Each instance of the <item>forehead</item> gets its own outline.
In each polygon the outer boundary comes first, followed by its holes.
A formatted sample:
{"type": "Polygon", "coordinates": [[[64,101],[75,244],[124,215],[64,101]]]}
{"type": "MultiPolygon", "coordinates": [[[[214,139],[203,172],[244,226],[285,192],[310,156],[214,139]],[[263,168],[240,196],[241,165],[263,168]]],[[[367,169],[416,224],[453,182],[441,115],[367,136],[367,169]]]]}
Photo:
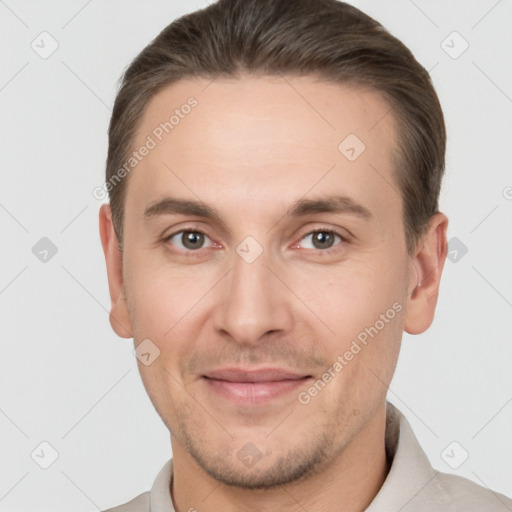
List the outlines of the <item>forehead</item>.
{"type": "Polygon", "coordinates": [[[139,125],[133,147],[137,149],[151,141],[151,148],[130,174],[127,201],[139,209],[167,194],[184,196],[209,202],[223,198],[226,209],[233,205],[237,197],[241,206],[261,204],[262,200],[275,205],[289,203],[313,190],[320,192],[331,191],[333,187],[348,195],[367,195],[366,200],[384,208],[400,199],[394,185],[392,152],[396,145],[394,119],[387,102],[379,93],[356,85],[329,83],[314,77],[263,77],[243,76],[239,78],[181,80],[167,87],[154,96],[147,105],[139,125]]]}

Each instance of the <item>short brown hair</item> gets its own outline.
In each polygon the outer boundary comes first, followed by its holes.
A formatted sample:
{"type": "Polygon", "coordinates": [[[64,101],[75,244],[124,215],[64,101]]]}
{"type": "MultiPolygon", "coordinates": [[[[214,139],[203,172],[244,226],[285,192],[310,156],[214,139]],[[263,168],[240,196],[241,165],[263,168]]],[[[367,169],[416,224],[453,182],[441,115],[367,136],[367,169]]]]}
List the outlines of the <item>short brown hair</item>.
{"type": "MultiPolygon", "coordinates": [[[[110,121],[106,178],[108,183],[123,164],[129,152],[144,109],[150,99],[163,88],[181,79],[193,78],[238,77],[242,72],[257,75],[315,75],[336,83],[350,83],[368,86],[382,94],[387,101],[398,126],[396,177],[403,201],[405,233],[409,252],[413,250],[428,225],[429,218],[438,211],[438,201],[445,162],[446,133],[442,109],[428,73],[416,60],[409,49],[376,21],[353,6],[337,0],[220,0],[208,7],[180,17],[169,25],[136,57],[123,74],[110,121]]],[[[127,178],[108,188],[115,231],[122,250],[124,200],[127,178]]]]}

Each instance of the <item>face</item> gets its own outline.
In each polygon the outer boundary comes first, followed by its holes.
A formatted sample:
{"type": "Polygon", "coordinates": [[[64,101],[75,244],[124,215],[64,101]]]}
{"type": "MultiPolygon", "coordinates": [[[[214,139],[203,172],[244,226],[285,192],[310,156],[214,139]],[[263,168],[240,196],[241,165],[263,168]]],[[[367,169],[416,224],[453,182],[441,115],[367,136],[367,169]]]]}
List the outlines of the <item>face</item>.
{"type": "Polygon", "coordinates": [[[212,477],[227,484],[250,488],[266,488],[300,479],[330,464],[363,432],[385,401],[386,388],[392,377],[414,287],[418,280],[418,263],[407,254],[401,200],[394,175],[393,154],[396,130],[388,105],[378,93],[353,86],[325,83],[312,77],[290,78],[246,78],[179,81],[157,94],[147,106],[133,148],[145,145],[148,135],[156,143],[131,172],[127,183],[124,224],[124,247],[117,299],[111,313],[128,327],[121,335],[134,338],[136,347],[145,340],[148,365],[138,362],[144,385],[158,413],[171,432],[174,456],[189,457],[212,477]],[[182,110],[179,121],[166,133],[155,129],[193,96],[198,104],[182,110]]]}

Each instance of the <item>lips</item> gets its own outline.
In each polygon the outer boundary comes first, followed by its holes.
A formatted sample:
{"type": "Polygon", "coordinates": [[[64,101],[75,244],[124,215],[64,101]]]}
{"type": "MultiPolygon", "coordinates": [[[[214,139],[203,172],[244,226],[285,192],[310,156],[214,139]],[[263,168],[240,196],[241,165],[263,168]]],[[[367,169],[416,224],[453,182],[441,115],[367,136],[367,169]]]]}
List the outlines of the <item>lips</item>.
{"type": "Polygon", "coordinates": [[[312,376],[297,373],[286,369],[278,368],[266,368],[255,370],[245,370],[238,368],[226,368],[207,372],[203,377],[205,383],[210,391],[237,405],[263,405],[289,394],[307,381],[312,376]]]}
{"type": "Polygon", "coordinates": [[[215,370],[207,373],[205,376],[207,378],[232,382],[252,383],[261,382],[274,382],[288,380],[297,380],[308,376],[303,374],[298,374],[284,369],[274,368],[262,369],[247,371],[235,368],[229,368],[227,369],[215,370]]]}

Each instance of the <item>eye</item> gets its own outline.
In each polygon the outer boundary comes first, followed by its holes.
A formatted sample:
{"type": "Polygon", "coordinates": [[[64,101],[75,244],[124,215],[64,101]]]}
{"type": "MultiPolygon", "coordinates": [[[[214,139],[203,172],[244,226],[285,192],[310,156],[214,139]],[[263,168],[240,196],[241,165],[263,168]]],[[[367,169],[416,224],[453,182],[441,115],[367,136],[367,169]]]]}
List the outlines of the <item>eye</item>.
{"type": "Polygon", "coordinates": [[[311,237],[311,242],[310,247],[305,247],[308,249],[312,249],[318,252],[330,252],[330,250],[336,250],[334,245],[336,238],[341,242],[346,242],[347,240],[344,236],[334,230],[321,228],[313,231],[309,233],[304,237],[300,240],[305,240],[311,237]]]}
{"type": "MultiPolygon", "coordinates": [[[[195,229],[193,230],[182,230],[166,237],[164,241],[172,244],[172,245],[185,252],[196,251],[202,248],[206,238],[209,240],[208,236],[200,230],[195,229]]],[[[210,246],[214,245],[212,242],[210,246]]]]}

